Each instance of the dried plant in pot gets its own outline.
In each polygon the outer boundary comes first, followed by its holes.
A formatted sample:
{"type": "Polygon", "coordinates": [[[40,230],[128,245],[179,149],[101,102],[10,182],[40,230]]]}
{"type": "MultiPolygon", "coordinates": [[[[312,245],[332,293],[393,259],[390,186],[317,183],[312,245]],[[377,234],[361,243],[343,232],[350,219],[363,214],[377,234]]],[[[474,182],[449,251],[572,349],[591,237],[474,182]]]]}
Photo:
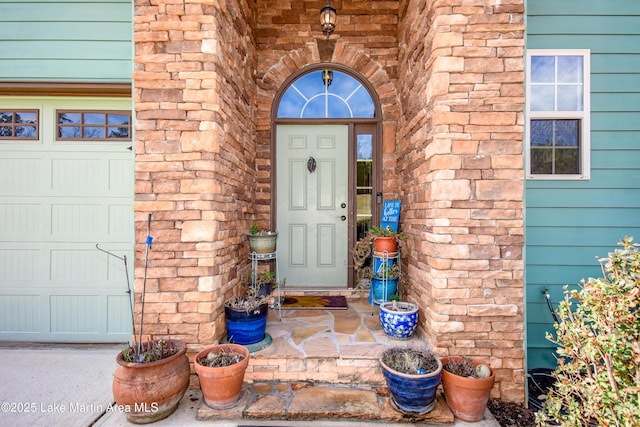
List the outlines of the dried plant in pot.
{"type": "MultiPolygon", "coordinates": [[[[112,387],[115,402],[122,411],[126,412],[128,421],[137,424],[146,424],[164,419],[173,413],[189,385],[190,369],[185,347],[180,341],[162,338],[143,341],[143,325],[146,289],[146,273],[148,261],[148,253],[152,243],[150,233],[152,217],[149,213],[147,225],[148,230],[144,264],[144,275],[141,296],[141,311],[139,328],[136,332],[133,311],[133,303],[130,299],[132,322],[132,343],[117,355],[116,361],[119,365],[114,375],[112,387]]],[[[121,257],[124,261],[129,295],[131,292],[126,257],[121,257]]],[[[116,256],[104,250],[111,256],[116,256]]]]}
{"type": "Polygon", "coordinates": [[[237,405],[241,397],[245,372],[250,359],[250,352],[246,347],[236,344],[217,344],[203,350],[197,354],[194,360],[194,368],[199,378],[201,388],[205,402],[208,406],[214,409],[226,409],[237,405]]]}
{"type": "Polygon", "coordinates": [[[227,341],[231,343],[246,345],[254,344],[260,341],[265,337],[268,312],[268,305],[270,301],[270,295],[261,295],[259,287],[248,285],[245,295],[230,298],[225,301],[225,317],[227,332],[227,341]]]}
{"type": "Polygon", "coordinates": [[[446,401],[455,417],[468,422],[476,422],[483,419],[487,405],[495,380],[495,375],[492,369],[480,361],[468,357],[442,357],[443,370],[442,375],[442,382],[446,401]]]}
{"type": "Polygon", "coordinates": [[[429,350],[406,347],[390,347],[382,353],[379,360],[381,368],[391,396],[391,402],[394,407],[401,412],[409,414],[424,414],[429,412],[435,407],[437,388],[441,380],[442,364],[439,358],[429,350]]]}

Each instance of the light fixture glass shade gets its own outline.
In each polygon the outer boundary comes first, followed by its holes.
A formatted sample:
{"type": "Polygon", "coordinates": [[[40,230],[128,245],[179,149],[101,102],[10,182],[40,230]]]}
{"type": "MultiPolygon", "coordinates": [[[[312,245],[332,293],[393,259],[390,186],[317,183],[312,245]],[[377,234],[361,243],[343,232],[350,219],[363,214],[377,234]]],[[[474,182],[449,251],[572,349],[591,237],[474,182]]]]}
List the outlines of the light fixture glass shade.
{"type": "Polygon", "coordinates": [[[322,29],[323,33],[328,37],[334,31],[336,23],[336,9],[332,7],[329,0],[327,0],[326,5],[322,9],[320,14],[322,29]]]}

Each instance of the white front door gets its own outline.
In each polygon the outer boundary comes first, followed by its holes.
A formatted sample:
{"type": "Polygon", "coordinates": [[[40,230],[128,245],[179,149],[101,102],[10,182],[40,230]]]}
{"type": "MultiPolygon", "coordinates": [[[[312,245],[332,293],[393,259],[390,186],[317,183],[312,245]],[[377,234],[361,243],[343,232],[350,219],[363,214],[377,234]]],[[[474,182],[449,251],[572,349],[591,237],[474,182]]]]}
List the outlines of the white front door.
{"type": "Polygon", "coordinates": [[[278,125],[277,130],[277,228],[279,232],[278,249],[280,277],[286,279],[287,286],[325,288],[346,287],[348,282],[348,150],[348,127],[344,125],[278,125]]]}

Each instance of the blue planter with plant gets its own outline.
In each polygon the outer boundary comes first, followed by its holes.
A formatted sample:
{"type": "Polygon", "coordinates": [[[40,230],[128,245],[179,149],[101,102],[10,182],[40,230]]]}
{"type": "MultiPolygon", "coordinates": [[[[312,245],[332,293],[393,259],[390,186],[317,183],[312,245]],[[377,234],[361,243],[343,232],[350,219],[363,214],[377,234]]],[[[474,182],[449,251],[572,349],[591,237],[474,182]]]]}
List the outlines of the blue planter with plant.
{"type": "MultiPolygon", "coordinates": [[[[373,299],[373,302],[390,301],[391,297],[396,294],[397,290],[398,280],[398,276],[386,279],[375,276],[371,278],[371,283],[370,300],[373,299]]],[[[372,301],[368,301],[371,303],[372,301]]]]}
{"type": "Polygon", "coordinates": [[[402,412],[421,415],[430,412],[435,406],[437,389],[442,377],[442,362],[432,352],[427,350],[398,347],[391,347],[383,352],[380,358],[381,369],[391,396],[391,401],[394,407],[402,412]]]}
{"type": "Polygon", "coordinates": [[[379,316],[381,324],[385,333],[389,336],[396,339],[408,339],[414,332],[418,323],[418,305],[408,302],[392,301],[386,302],[380,304],[380,312],[379,316]]]}

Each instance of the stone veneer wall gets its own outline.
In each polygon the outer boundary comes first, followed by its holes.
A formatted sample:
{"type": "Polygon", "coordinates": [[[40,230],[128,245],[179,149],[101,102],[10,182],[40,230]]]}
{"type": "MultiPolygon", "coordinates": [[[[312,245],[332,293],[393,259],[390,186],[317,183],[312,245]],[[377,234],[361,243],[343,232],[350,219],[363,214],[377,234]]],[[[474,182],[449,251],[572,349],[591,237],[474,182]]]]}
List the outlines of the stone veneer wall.
{"type": "Polygon", "coordinates": [[[403,201],[403,228],[408,235],[410,254],[408,258],[409,298],[419,303],[424,321],[420,327],[439,355],[454,354],[479,357],[489,362],[496,372],[497,385],[492,394],[513,401],[524,401],[524,342],[523,183],[524,29],[524,0],[434,0],[425,2],[402,1],[399,35],[401,47],[399,62],[401,117],[398,127],[397,167],[401,178],[400,195],[403,201]]]}
{"type": "Polygon", "coordinates": [[[327,42],[318,29],[318,14],[325,1],[201,0],[136,0],[134,28],[135,51],[136,253],[136,298],[141,290],[147,213],[153,213],[153,244],[148,272],[145,335],[168,335],[185,340],[193,349],[221,338],[224,332],[223,302],[237,287],[249,253],[243,236],[252,221],[268,227],[271,213],[271,110],[275,94],[292,72],[320,61],[344,64],[364,76],[375,88],[383,109],[384,189],[386,196],[403,198],[402,226],[409,237],[408,271],[411,282],[408,297],[421,305],[422,329],[439,354],[456,353],[485,357],[497,370],[499,385],[493,392],[511,400],[523,401],[523,184],[522,180],[523,94],[523,0],[332,1],[338,12],[337,30],[327,42]]]}
{"type": "Polygon", "coordinates": [[[135,150],[136,296],[139,302],[142,287],[144,247],[147,213],[153,213],[152,234],[154,238],[147,275],[147,292],[145,308],[145,336],[170,336],[184,340],[192,349],[225,336],[223,300],[233,293],[239,282],[238,264],[245,259],[248,251],[243,235],[247,231],[254,213],[255,177],[255,107],[256,91],[253,73],[256,67],[256,58],[252,2],[245,0],[210,1],[136,0],[134,22],[135,60],[134,66],[135,150]]]}

